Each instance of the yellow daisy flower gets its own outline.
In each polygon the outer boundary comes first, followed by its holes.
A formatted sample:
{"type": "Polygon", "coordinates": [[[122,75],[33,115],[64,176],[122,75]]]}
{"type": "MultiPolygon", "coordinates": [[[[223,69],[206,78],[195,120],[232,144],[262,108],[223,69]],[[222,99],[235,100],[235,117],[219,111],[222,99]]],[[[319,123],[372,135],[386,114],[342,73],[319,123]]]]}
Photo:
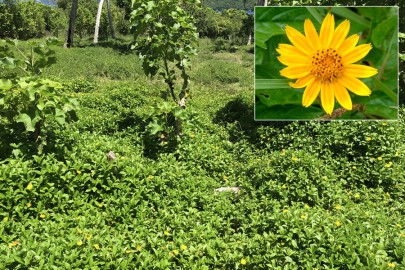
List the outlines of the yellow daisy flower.
{"type": "Polygon", "coordinates": [[[302,100],[302,105],[307,108],[312,104],[319,94],[322,106],[325,112],[331,116],[335,103],[335,97],[342,107],[348,110],[352,110],[352,102],[348,90],[359,96],[370,96],[371,90],[359,78],[365,78],[370,77],[378,73],[377,69],[367,66],[356,64],[355,63],[367,55],[372,48],[371,44],[364,44],[356,46],[360,36],[356,34],[346,38],[350,28],[350,22],[345,20],[335,28],[334,16],[329,13],[325,18],[322,23],[319,35],[310,19],[306,19],[304,25],[305,36],[297,30],[289,26],[286,26],[286,35],[293,45],[285,44],[280,44],[276,50],[279,53],[278,60],[287,67],[281,70],[280,74],[289,79],[297,79],[295,83],[290,82],[290,86],[294,88],[305,88],[302,100]]]}

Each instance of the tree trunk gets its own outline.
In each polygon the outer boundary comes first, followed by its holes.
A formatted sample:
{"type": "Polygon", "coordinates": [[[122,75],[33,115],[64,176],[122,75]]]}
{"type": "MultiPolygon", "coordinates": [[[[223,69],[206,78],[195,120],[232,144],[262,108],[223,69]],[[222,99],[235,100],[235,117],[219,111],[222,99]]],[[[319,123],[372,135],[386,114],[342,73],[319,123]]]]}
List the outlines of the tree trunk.
{"type": "Polygon", "coordinates": [[[106,0],[107,4],[108,15],[110,28],[111,35],[114,40],[115,38],[115,32],[113,24],[113,20],[111,12],[110,4],[110,0],[106,0]]]}
{"type": "Polygon", "coordinates": [[[252,36],[250,32],[249,35],[247,45],[251,45],[251,42],[252,36]]]}
{"type": "Polygon", "coordinates": [[[97,16],[96,17],[95,30],[93,44],[97,44],[98,42],[99,29],[100,23],[101,14],[104,1],[105,0],[100,0],[98,8],[97,16]]]}
{"type": "Polygon", "coordinates": [[[75,23],[78,5],[78,0],[73,0],[71,9],[69,23],[67,39],[66,43],[66,47],[69,48],[73,46],[74,25],[75,23]]]}

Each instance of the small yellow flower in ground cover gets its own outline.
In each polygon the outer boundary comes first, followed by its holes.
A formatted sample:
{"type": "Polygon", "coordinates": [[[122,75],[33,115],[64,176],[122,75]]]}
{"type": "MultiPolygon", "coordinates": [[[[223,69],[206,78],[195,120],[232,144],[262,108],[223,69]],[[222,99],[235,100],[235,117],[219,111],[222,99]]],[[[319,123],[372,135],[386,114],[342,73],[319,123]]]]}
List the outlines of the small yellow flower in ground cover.
{"type": "Polygon", "coordinates": [[[340,205],[336,205],[335,208],[335,209],[340,210],[341,208],[341,206],[340,205]]]}
{"type": "Polygon", "coordinates": [[[3,222],[6,222],[10,219],[8,217],[4,217],[3,220],[3,222]]]}
{"type": "Polygon", "coordinates": [[[141,245],[137,245],[136,248],[136,249],[138,252],[141,251],[141,245]]]}
{"type": "Polygon", "coordinates": [[[182,244],[180,248],[182,249],[180,250],[187,250],[187,246],[183,244],[182,244]]]}
{"type": "Polygon", "coordinates": [[[397,265],[394,263],[388,263],[387,266],[391,268],[393,268],[397,265]]]}
{"type": "Polygon", "coordinates": [[[92,239],[92,235],[91,234],[87,234],[85,238],[87,241],[91,240],[92,239]]]}
{"type": "Polygon", "coordinates": [[[401,237],[405,237],[405,233],[402,233],[402,232],[398,235],[401,237]]]}
{"type": "Polygon", "coordinates": [[[93,245],[96,250],[99,250],[100,248],[99,244],[95,244],[93,245]]]}
{"type": "Polygon", "coordinates": [[[398,224],[395,225],[399,228],[402,228],[402,225],[398,223],[398,224]]]}
{"type": "Polygon", "coordinates": [[[288,213],[290,211],[287,209],[285,209],[284,208],[283,213],[288,213]]]}
{"type": "Polygon", "coordinates": [[[127,249],[124,251],[128,254],[132,253],[133,252],[129,249],[127,249]]]}
{"type": "Polygon", "coordinates": [[[18,245],[19,244],[21,243],[18,241],[14,241],[10,243],[9,243],[8,247],[10,248],[18,245]]]}
{"type": "Polygon", "coordinates": [[[169,231],[165,230],[164,233],[164,235],[168,236],[169,235],[170,235],[169,231]]]}
{"type": "Polygon", "coordinates": [[[306,19],[304,25],[305,36],[293,27],[286,26],[286,35],[293,45],[285,44],[279,44],[277,51],[280,55],[277,60],[288,67],[281,70],[280,74],[285,77],[291,79],[297,79],[296,83],[289,83],[292,88],[305,88],[302,100],[302,105],[308,107],[312,104],[318,95],[320,95],[321,104],[325,112],[330,115],[332,113],[335,103],[335,97],[342,107],[348,110],[352,110],[352,102],[348,90],[359,96],[369,96],[371,92],[367,85],[357,78],[365,78],[373,76],[378,73],[377,69],[355,63],[365,57],[372,48],[371,44],[364,44],[356,46],[360,36],[356,34],[346,38],[350,28],[350,21],[344,20],[335,30],[335,22],[333,14],[328,14],[324,19],[322,23],[319,36],[311,20],[306,19]]]}
{"type": "Polygon", "coordinates": [[[33,188],[33,184],[31,182],[27,185],[26,189],[28,190],[32,190],[33,188]]]}
{"type": "Polygon", "coordinates": [[[41,215],[40,213],[40,218],[44,219],[46,216],[46,215],[42,213],[41,215]]]}
{"type": "Polygon", "coordinates": [[[304,208],[307,209],[311,208],[310,207],[308,204],[304,204],[304,208]]]}
{"type": "Polygon", "coordinates": [[[246,265],[247,262],[245,258],[242,258],[240,262],[242,266],[243,265],[246,265]]]}
{"type": "Polygon", "coordinates": [[[368,137],[367,136],[366,141],[371,141],[373,139],[370,137],[368,137]]]}
{"type": "Polygon", "coordinates": [[[149,180],[151,180],[155,177],[153,175],[149,175],[147,178],[149,180]]]}
{"type": "Polygon", "coordinates": [[[342,225],[341,221],[337,220],[336,222],[335,220],[335,224],[338,228],[339,227],[342,225]]]}
{"type": "Polygon", "coordinates": [[[173,250],[173,252],[176,256],[177,255],[179,254],[179,250],[173,250]]]}
{"type": "Polygon", "coordinates": [[[83,173],[79,170],[75,171],[78,173],[76,174],[80,174],[79,175],[83,173]]]}
{"type": "Polygon", "coordinates": [[[82,246],[83,244],[84,243],[80,240],[79,240],[76,242],[77,246],[82,246]]]}
{"type": "Polygon", "coordinates": [[[385,165],[386,168],[390,168],[391,167],[393,163],[390,161],[386,164],[385,165]]]}
{"type": "Polygon", "coordinates": [[[382,159],[382,157],[380,156],[377,158],[380,162],[382,159]]]}
{"type": "Polygon", "coordinates": [[[361,194],[357,193],[353,196],[356,198],[360,198],[360,195],[361,194]]]}
{"type": "Polygon", "coordinates": [[[294,161],[298,161],[300,159],[296,157],[292,157],[293,162],[294,161]]]}
{"type": "Polygon", "coordinates": [[[307,220],[305,219],[307,219],[307,215],[303,214],[302,216],[301,214],[301,219],[307,220]]]}

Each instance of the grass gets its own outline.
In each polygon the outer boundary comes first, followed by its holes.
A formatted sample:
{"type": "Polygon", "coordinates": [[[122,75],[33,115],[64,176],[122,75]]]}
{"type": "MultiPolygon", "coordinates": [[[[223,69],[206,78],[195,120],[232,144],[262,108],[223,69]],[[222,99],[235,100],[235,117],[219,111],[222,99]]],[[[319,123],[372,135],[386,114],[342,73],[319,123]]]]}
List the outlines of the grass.
{"type": "Polygon", "coordinates": [[[211,51],[210,40],[203,40],[199,55],[192,59],[191,82],[192,99],[188,101],[189,122],[176,148],[162,147],[148,135],[146,128],[151,107],[159,101],[166,85],[157,77],[151,81],[143,75],[139,61],[135,55],[126,51],[126,41],[111,42],[97,47],[84,44],[72,49],[57,48],[57,63],[43,74],[65,83],[65,91],[79,99],[82,109],[78,112],[79,120],[62,128],[49,122],[43,130],[48,142],[41,156],[31,149],[18,146],[23,139],[11,135],[1,136],[0,173],[0,269],[392,269],[405,269],[404,167],[405,139],[404,108],[399,121],[337,122],[279,122],[261,123],[253,121],[253,58],[244,47],[233,53],[211,51]],[[239,193],[218,193],[213,190],[226,186],[242,187],[239,193]],[[109,163],[105,155],[113,150],[118,158],[109,163]]]}

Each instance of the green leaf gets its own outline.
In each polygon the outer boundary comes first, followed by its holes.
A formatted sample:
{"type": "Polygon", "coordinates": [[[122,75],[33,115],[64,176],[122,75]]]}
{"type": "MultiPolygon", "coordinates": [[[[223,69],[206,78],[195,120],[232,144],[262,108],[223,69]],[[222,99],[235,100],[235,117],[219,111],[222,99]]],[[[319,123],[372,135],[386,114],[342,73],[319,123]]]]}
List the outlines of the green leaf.
{"type": "Polygon", "coordinates": [[[61,125],[65,124],[65,115],[64,111],[58,108],[55,108],[55,120],[61,125]]]}
{"type": "Polygon", "coordinates": [[[13,85],[11,80],[5,79],[0,79],[0,89],[9,90],[11,88],[12,88],[13,85]]]}
{"type": "Polygon", "coordinates": [[[35,128],[33,123],[32,122],[31,118],[28,114],[22,113],[23,114],[19,114],[17,119],[16,120],[17,124],[18,123],[22,122],[24,125],[27,131],[35,131],[35,128]]]}
{"type": "Polygon", "coordinates": [[[324,114],[322,109],[313,105],[307,108],[300,105],[278,105],[269,107],[260,102],[261,101],[255,103],[255,120],[305,120],[315,119],[320,117],[324,114]]]}
{"type": "Polygon", "coordinates": [[[266,89],[258,90],[256,91],[256,95],[260,100],[262,103],[269,107],[271,106],[278,105],[295,104],[299,105],[303,102],[301,102],[303,90],[295,89],[289,88],[291,89],[266,89]]]}
{"type": "Polygon", "coordinates": [[[15,68],[16,66],[14,58],[6,57],[0,59],[0,65],[1,65],[7,68],[15,68]]]}
{"type": "Polygon", "coordinates": [[[158,124],[156,120],[152,121],[154,122],[148,124],[148,128],[149,128],[151,134],[154,135],[161,131],[163,131],[163,127],[162,126],[158,124]]]}
{"type": "Polygon", "coordinates": [[[256,79],[255,82],[255,88],[256,90],[273,89],[287,88],[291,88],[290,84],[288,83],[292,80],[286,79],[256,79]]]}
{"type": "MultiPolygon", "coordinates": [[[[384,48],[388,46],[387,42],[391,41],[394,33],[395,37],[396,37],[397,21],[398,18],[396,16],[392,16],[381,22],[373,29],[371,37],[372,39],[373,45],[377,47],[378,48],[384,48]]],[[[397,38],[395,38],[395,42],[397,42],[397,38]]]]}
{"type": "Polygon", "coordinates": [[[370,22],[366,19],[360,15],[356,13],[348,8],[344,7],[332,7],[331,9],[331,13],[341,16],[341,17],[349,19],[351,22],[359,25],[365,28],[367,28],[370,26],[370,22]]]}

